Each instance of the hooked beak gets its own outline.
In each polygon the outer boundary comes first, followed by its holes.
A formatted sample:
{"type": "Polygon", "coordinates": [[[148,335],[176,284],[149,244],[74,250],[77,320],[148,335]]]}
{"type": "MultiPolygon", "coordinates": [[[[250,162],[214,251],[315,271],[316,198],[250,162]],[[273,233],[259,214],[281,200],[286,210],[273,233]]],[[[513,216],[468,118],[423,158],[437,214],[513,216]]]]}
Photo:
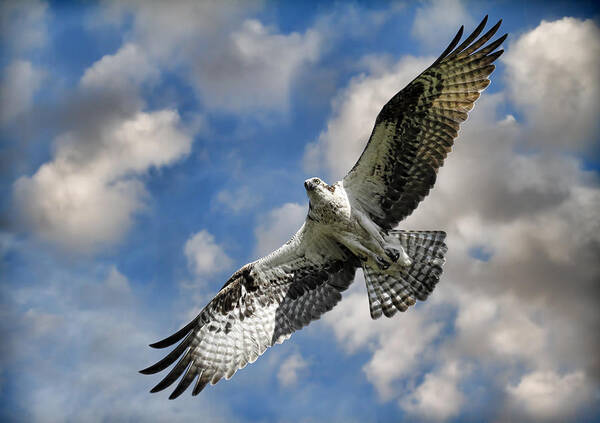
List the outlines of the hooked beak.
{"type": "Polygon", "coordinates": [[[313,185],[310,181],[306,180],[304,183],[304,186],[307,191],[311,190],[313,189],[313,185]]]}

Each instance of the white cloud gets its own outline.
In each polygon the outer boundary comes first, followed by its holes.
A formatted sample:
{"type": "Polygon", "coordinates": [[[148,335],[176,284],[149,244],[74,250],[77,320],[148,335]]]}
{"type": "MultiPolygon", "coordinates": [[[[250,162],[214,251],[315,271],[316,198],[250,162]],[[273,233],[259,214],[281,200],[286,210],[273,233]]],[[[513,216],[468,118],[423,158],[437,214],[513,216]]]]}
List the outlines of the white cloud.
{"type": "Polygon", "coordinates": [[[598,115],[600,115],[600,29],[593,20],[582,20],[567,17],[553,22],[542,21],[538,27],[524,34],[511,44],[504,58],[507,68],[507,86],[512,99],[525,113],[531,132],[528,137],[528,142],[538,147],[558,146],[570,150],[574,150],[597,141],[598,125],[598,115]]]}
{"type": "Polygon", "coordinates": [[[296,353],[286,358],[281,364],[277,376],[278,380],[281,386],[286,387],[290,387],[297,384],[300,373],[304,372],[307,367],[308,367],[308,363],[304,360],[300,354],[296,353]]]}
{"type": "Polygon", "coordinates": [[[523,376],[517,385],[510,385],[506,387],[512,401],[529,416],[539,421],[563,421],[577,413],[581,406],[593,399],[594,393],[584,373],[578,371],[566,374],[562,376],[552,371],[536,371],[523,376]]]}
{"type": "Polygon", "coordinates": [[[427,420],[442,421],[446,420],[459,414],[465,402],[465,397],[457,385],[461,380],[465,371],[457,362],[451,362],[446,364],[443,368],[433,372],[427,373],[423,381],[408,397],[401,400],[400,405],[404,410],[427,420]]]}
{"type": "Polygon", "coordinates": [[[204,41],[209,46],[215,42],[219,42],[218,38],[239,26],[246,16],[258,9],[259,2],[251,1],[205,1],[199,2],[186,0],[168,4],[163,2],[139,0],[127,0],[116,2],[104,2],[104,18],[109,22],[115,24],[121,23],[128,17],[132,17],[133,29],[133,39],[140,43],[149,54],[156,59],[166,62],[187,60],[186,56],[190,54],[190,46],[201,43],[204,48],[204,41]]]}
{"type": "Polygon", "coordinates": [[[465,26],[465,32],[468,34],[473,21],[460,0],[427,0],[423,6],[417,9],[411,32],[412,36],[416,38],[431,48],[439,49],[441,46],[445,47],[456,33],[462,24],[465,26]]]}
{"type": "Polygon", "coordinates": [[[20,221],[44,239],[55,243],[66,249],[81,252],[89,252],[120,240],[132,224],[135,214],[144,210],[148,194],[140,177],[150,169],[169,165],[190,153],[192,140],[191,131],[184,126],[177,111],[168,109],[146,112],[140,90],[144,84],[156,81],[160,72],[139,46],[133,43],[124,44],[115,54],[104,56],[84,72],[72,104],[66,104],[73,109],[66,125],[69,129],[54,139],[54,152],[52,160],[44,164],[31,176],[20,177],[15,183],[13,194],[20,221]]]}
{"type": "Polygon", "coordinates": [[[231,266],[232,261],[221,246],[216,243],[213,235],[205,230],[201,230],[189,238],[186,242],[184,248],[184,253],[187,259],[189,268],[193,271],[196,276],[200,277],[212,275],[226,269],[231,266]]]}
{"type": "MultiPolygon", "coordinates": [[[[125,17],[131,17],[132,27],[129,42],[139,45],[153,61],[163,67],[174,69],[190,81],[207,109],[263,118],[287,112],[295,85],[305,77],[311,78],[305,71],[313,68],[332,44],[346,37],[372,36],[376,29],[404,7],[399,3],[380,11],[349,5],[335,5],[317,17],[313,26],[302,32],[285,32],[256,18],[256,14],[262,7],[262,2],[226,2],[208,1],[202,2],[184,1],[166,4],[136,0],[117,2],[106,2],[103,7],[104,22],[117,25],[127,21],[125,17]]],[[[96,26],[98,22],[91,22],[90,26],[96,26]]]]}
{"type": "Polygon", "coordinates": [[[382,319],[375,321],[371,319],[364,285],[364,279],[360,276],[355,279],[353,288],[335,308],[324,316],[324,320],[333,330],[337,340],[343,345],[348,353],[367,348],[372,351],[372,356],[363,368],[367,379],[374,385],[381,399],[388,400],[393,399],[397,391],[395,382],[401,379],[415,377],[421,370],[429,353],[428,348],[433,341],[438,336],[442,326],[436,321],[436,317],[420,307],[407,313],[403,313],[399,319],[382,319]]]}
{"type": "Polygon", "coordinates": [[[145,52],[161,65],[179,70],[191,81],[205,108],[245,115],[263,116],[284,113],[288,109],[292,92],[306,69],[315,66],[324,53],[332,44],[346,37],[371,36],[375,29],[404,8],[400,3],[382,10],[373,10],[352,5],[334,6],[317,17],[313,26],[302,32],[282,32],[277,27],[266,24],[254,16],[262,7],[262,2],[222,2],[212,1],[198,2],[188,1],[166,4],[135,0],[120,2],[106,3],[104,9],[105,21],[113,23],[123,22],[126,16],[131,16],[133,23],[131,41],[143,46],[145,52]]]}
{"type": "Polygon", "coordinates": [[[14,185],[14,198],[21,218],[27,225],[44,238],[68,249],[83,251],[93,250],[102,245],[115,242],[121,238],[131,224],[134,214],[142,210],[147,193],[142,182],[137,177],[152,167],[156,168],[170,164],[189,153],[192,140],[180,127],[179,114],[171,109],[148,113],[140,112],[131,117],[103,127],[93,139],[87,139],[88,133],[84,131],[76,131],[63,134],[56,140],[56,152],[53,160],[41,166],[33,176],[19,178],[14,185]]]}
{"type": "Polygon", "coordinates": [[[258,2],[179,2],[172,4],[138,1],[107,4],[105,17],[110,21],[117,22],[130,14],[133,20],[132,42],[140,45],[154,61],[165,67],[180,70],[191,82],[206,108],[244,114],[261,114],[265,112],[282,112],[288,108],[293,84],[305,66],[315,63],[321,52],[320,46],[321,38],[319,31],[310,29],[303,33],[292,32],[286,34],[251,17],[258,8],[258,2]]]}
{"type": "Polygon", "coordinates": [[[257,242],[255,249],[255,255],[259,257],[266,255],[283,245],[303,224],[307,213],[308,206],[295,203],[287,203],[282,206],[272,210],[266,215],[261,218],[261,222],[257,227],[255,231],[257,242]]]}
{"type": "Polygon", "coordinates": [[[377,328],[378,338],[377,343],[370,360],[363,368],[369,381],[374,385],[382,399],[387,400],[394,398],[397,392],[394,382],[404,378],[414,377],[422,368],[427,353],[427,349],[438,335],[441,329],[441,325],[433,320],[428,314],[420,309],[419,312],[415,310],[402,316],[401,322],[396,322],[392,320],[387,321],[377,328]]]}
{"type": "Polygon", "coordinates": [[[7,124],[13,119],[29,109],[31,107],[34,95],[39,89],[44,77],[44,72],[34,67],[30,62],[22,60],[16,60],[8,65],[5,69],[0,84],[0,124],[7,124]]]}
{"type": "Polygon", "coordinates": [[[136,44],[129,43],[124,45],[113,55],[106,55],[96,62],[89,68],[85,72],[80,82],[82,86],[87,89],[114,90],[127,90],[133,87],[137,87],[143,83],[157,79],[159,74],[159,70],[149,59],[143,50],[136,44]]]}
{"type": "Polygon", "coordinates": [[[455,326],[458,331],[456,345],[467,344],[472,351],[463,353],[490,357],[494,360],[505,360],[518,359],[533,364],[548,361],[544,351],[549,348],[547,328],[535,321],[535,313],[541,309],[533,304],[523,309],[521,302],[511,295],[477,295],[471,292],[461,292],[454,292],[458,313],[455,322],[455,326]]]}
{"type": "Polygon", "coordinates": [[[227,39],[221,46],[198,56],[198,60],[193,66],[192,79],[204,100],[204,105],[209,108],[245,113],[260,110],[287,110],[293,81],[305,64],[314,63],[319,56],[320,37],[317,32],[309,29],[303,34],[296,33],[280,34],[275,29],[265,26],[257,20],[251,19],[244,22],[239,30],[228,34],[227,39]]]}
{"type": "Polygon", "coordinates": [[[9,1],[3,1],[0,7],[0,29],[2,41],[8,45],[10,49],[17,53],[21,53],[31,49],[43,46],[46,42],[47,34],[46,22],[48,5],[45,1],[33,0],[11,0],[9,1]]]}
{"type": "Polygon", "coordinates": [[[374,345],[378,334],[378,328],[382,330],[384,328],[373,325],[368,309],[369,305],[366,296],[366,291],[363,287],[365,282],[363,277],[362,270],[359,270],[349,291],[343,297],[343,301],[337,305],[334,309],[323,316],[323,320],[331,327],[337,340],[342,344],[345,350],[349,353],[353,353],[362,348],[374,345]]]}

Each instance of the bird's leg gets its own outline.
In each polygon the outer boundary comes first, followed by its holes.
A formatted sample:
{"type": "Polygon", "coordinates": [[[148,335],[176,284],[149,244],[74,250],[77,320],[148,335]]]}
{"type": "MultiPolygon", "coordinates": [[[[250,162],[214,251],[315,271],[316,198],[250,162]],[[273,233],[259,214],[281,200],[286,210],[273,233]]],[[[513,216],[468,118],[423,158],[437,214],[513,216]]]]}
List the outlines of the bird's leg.
{"type": "Polygon", "coordinates": [[[369,243],[375,247],[376,253],[380,255],[380,257],[387,257],[394,263],[398,263],[403,266],[409,266],[413,263],[398,240],[391,236],[383,236],[380,229],[369,217],[365,215],[359,210],[355,210],[354,213],[360,226],[367,232],[373,242],[369,243]]]}
{"type": "Polygon", "coordinates": [[[388,242],[382,235],[380,229],[369,217],[364,215],[361,211],[356,210],[355,213],[359,224],[367,233],[376,252],[379,256],[377,262],[382,261],[383,263],[383,267],[380,263],[380,267],[385,268],[389,267],[389,263],[381,257],[389,258],[395,264],[400,258],[400,264],[405,266],[410,264],[410,259],[400,244],[396,242],[392,243],[388,242]]]}
{"type": "Polygon", "coordinates": [[[384,249],[385,241],[381,235],[380,230],[370,218],[366,216],[359,210],[356,209],[352,211],[355,215],[359,224],[368,234],[371,238],[377,242],[382,250],[384,249]]]}
{"type": "Polygon", "coordinates": [[[383,270],[385,270],[390,267],[391,263],[381,256],[371,250],[361,243],[359,239],[356,238],[356,235],[348,232],[344,232],[341,236],[343,244],[348,248],[358,257],[364,262],[371,261],[383,270]]]}

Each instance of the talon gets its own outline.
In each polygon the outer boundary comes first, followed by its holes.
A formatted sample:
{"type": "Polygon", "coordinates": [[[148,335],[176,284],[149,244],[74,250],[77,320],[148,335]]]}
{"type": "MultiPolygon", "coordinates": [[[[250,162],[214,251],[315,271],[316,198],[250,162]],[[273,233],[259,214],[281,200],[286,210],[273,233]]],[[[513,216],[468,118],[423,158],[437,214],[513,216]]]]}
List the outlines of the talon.
{"type": "Polygon", "coordinates": [[[388,257],[394,262],[397,262],[400,256],[398,251],[393,249],[385,249],[385,252],[388,257]]]}
{"type": "Polygon", "coordinates": [[[378,256],[377,255],[376,259],[378,266],[383,270],[387,270],[390,266],[391,264],[382,258],[378,256]]]}

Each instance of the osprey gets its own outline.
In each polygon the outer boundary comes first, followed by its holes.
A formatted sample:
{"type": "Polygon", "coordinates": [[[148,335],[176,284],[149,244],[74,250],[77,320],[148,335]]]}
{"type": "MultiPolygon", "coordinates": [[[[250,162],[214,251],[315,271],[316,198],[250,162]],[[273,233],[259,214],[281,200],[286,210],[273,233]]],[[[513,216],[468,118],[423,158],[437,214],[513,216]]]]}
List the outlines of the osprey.
{"type": "Polygon", "coordinates": [[[192,394],[197,395],[209,383],[214,384],[224,377],[228,380],[238,370],[253,362],[271,345],[283,342],[292,334],[334,307],[341,299],[341,294],[353,282],[356,269],[362,267],[366,281],[371,317],[392,316],[398,311],[404,311],[418,300],[424,301],[433,290],[441,275],[447,249],[443,231],[407,231],[394,229],[397,224],[411,214],[433,187],[437,173],[458,134],[460,123],[465,121],[481,91],[489,85],[489,76],[495,68],[493,63],[504,51],[495,51],[506,38],[506,34],[485,46],[501,25],[501,20],[478,39],[487,22],[487,15],[473,33],[457,46],[463,34],[463,26],[446,49],[433,64],[389,100],[377,116],[372,134],[359,160],[342,180],[330,186],[317,177],[303,182],[309,199],[309,210],[304,224],[288,242],[272,253],[237,270],[198,316],[176,333],[150,346],[162,349],[180,342],[165,358],[140,372],[147,375],[160,372],[179,360],[167,376],[150,391],[161,391],[182,377],[169,399],[177,398],[197,378],[192,394]]]}

